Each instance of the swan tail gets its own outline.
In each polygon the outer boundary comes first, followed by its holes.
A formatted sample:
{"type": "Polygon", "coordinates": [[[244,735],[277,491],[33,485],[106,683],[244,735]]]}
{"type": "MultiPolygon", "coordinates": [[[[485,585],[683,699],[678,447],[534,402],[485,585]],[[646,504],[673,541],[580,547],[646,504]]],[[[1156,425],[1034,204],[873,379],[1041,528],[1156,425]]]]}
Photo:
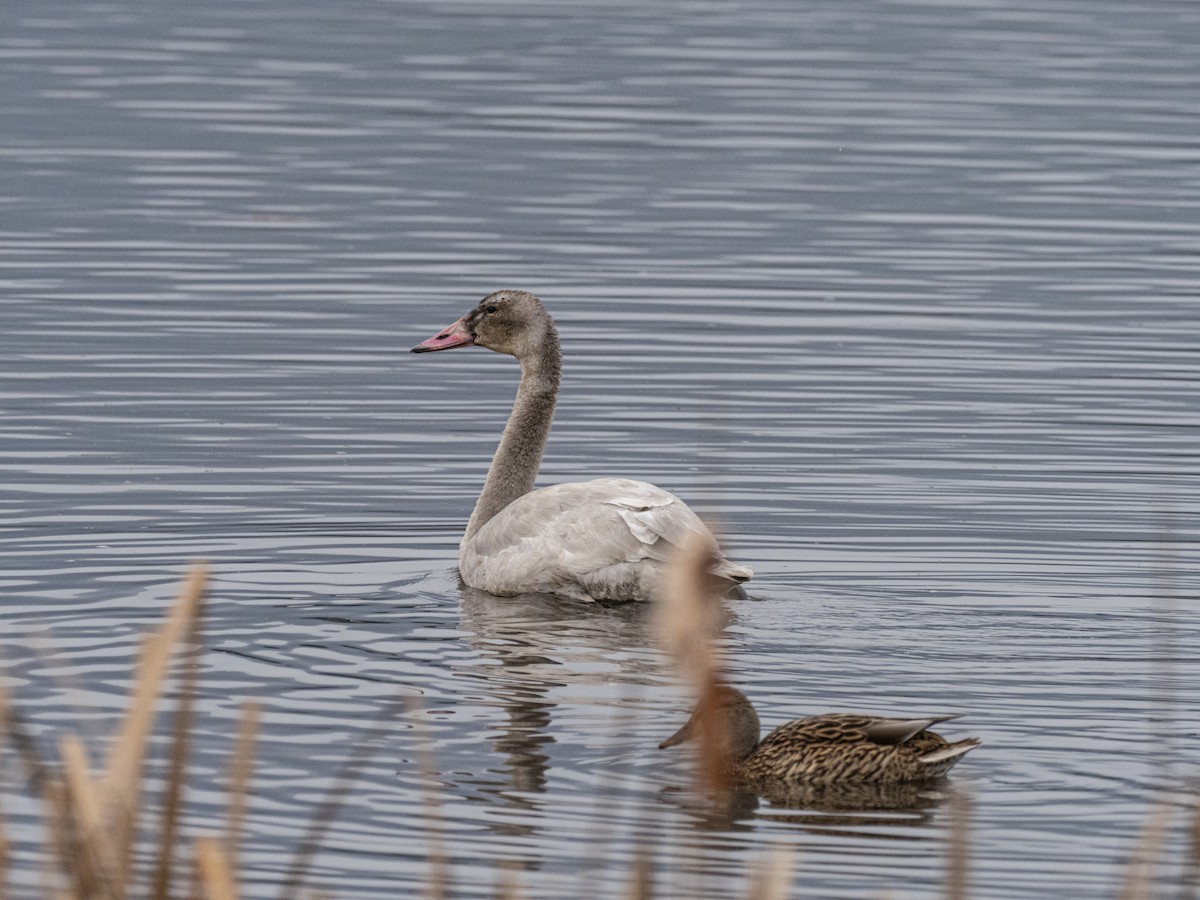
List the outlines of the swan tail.
{"type": "Polygon", "coordinates": [[[753,570],[746,566],[736,564],[726,559],[722,559],[709,570],[712,575],[738,583],[744,582],[753,577],[753,570]]]}

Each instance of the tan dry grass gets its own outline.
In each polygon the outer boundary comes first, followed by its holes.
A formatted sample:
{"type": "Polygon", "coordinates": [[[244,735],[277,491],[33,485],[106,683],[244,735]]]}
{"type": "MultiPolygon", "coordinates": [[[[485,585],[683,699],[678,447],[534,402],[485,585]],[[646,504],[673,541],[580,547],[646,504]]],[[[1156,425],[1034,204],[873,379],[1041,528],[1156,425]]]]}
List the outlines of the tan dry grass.
{"type": "Polygon", "coordinates": [[[717,688],[724,683],[724,666],[719,644],[726,616],[723,606],[723,593],[708,572],[714,558],[714,549],[708,540],[698,535],[682,547],[673,564],[662,602],[659,621],[660,641],[682,679],[694,694],[697,726],[695,737],[698,784],[706,790],[724,792],[732,787],[729,765],[732,734],[717,702],[717,688]]]}
{"type": "MultiPolygon", "coordinates": [[[[179,834],[191,729],[191,711],[196,692],[196,665],[189,665],[184,672],[171,743],[171,757],[157,832],[160,838],[148,872],[134,872],[133,851],[145,817],[142,799],[147,749],[162,694],[178,649],[198,644],[200,615],[207,573],[199,564],[190,573],[161,630],[144,638],[129,705],[101,772],[93,771],[86,747],[77,735],[67,734],[58,741],[58,765],[43,756],[7,697],[0,691],[0,719],[23,764],[30,787],[43,799],[49,866],[45,895],[73,900],[121,900],[132,895],[162,898],[177,896],[175,856],[186,848],[185,862],[198,895],[220,900],[237,897],[236,880],[227,848],[236,844],[236,831],[221,840],[206,837],[182,849],[179,834]]],[[[230,801],[243,809],[247,778],[242,778],[237,789],[242,795],[230,801]]]]}
{"type": "Polygon", "coordinates": [[[748,900],[783,900],[788,897],[789,889],[791,883],[794,853],[790,847],[777,845],[763,864],[751,874],[750,881],[746,896],[748,900]]]}
{"type": "Polygon", "coordinates": [[[951,795],[948,806],[949,814],[947,824],[946,871],[943,895],[946,900],[967,900],[969,895],[970,861],[970,831],[972,819],[972,804],[970,796],[961,790],[954,790],[951,795]]]}
{"type": "Polygon", "coordinates": [[[1159,803],[1151,812],[1144,823],[1125,870],[1122,886],[1118,894],[1119,900],[1150,900],[1154,895],[1155,878],[1172,813],[1170,805],[1159,803]]]}
{"type": "MultiPolygon", "coordinates": [[[[695,698],[696,786],[718,806],[728,810],[733,801],[733,773],[729,764],[733,735],[727,709],[719,706],[717,690],[727,682],[720,643],[727,616],[723,602],[727,586],[710,575],[715,549],[709,540],[697,535],[682,548],[672,566],[661,608],[659,623],[660,642],[695,698]]],[[[746,895],[749,900],[782,900],[788,896],[791,881],[792,850],[782,846],[776,848],[766,862],[750,874],[746,895]]],[[[649,891],[649,883],[635,878],[634,885],[643,884],[649,891]]]]}
{"type": "Polygon", "coordinates": [[[1200,793],[1195,793],[1192,798],[1190,822],[1187,839],[1186,859],[1182,876],[1182,886],[1180,894],[1182,900],[1194,900],[1200,896],[1200,793]]]}

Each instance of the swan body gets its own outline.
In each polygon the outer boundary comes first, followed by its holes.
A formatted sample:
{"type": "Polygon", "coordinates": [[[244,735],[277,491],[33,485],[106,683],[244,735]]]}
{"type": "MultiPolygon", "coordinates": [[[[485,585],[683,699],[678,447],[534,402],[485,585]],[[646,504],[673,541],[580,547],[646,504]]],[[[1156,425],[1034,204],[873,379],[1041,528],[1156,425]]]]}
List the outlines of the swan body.
{"type": "Polygon", "coordinates": [[[718,685],[703,699],[689,720],[677,733],[660,744],[660,748],[670,747],[703,734],[722,743],[725,766],[740,780],[759,785],[784,783],[814,787],[830,787],[849,784],[893,784],[929,781],[945,775],[963,755],[981,744],[976,737],[950,742],[928,729],[955,716],[903,719],[847,713],[822,714],[788,722],[759,739],[761,722],[746,695],[728,685],[718,685]]]}
{"type": "MultiPolygon", "coordinates": [[[[549,592],[589,600],[646,600],[658,595],[665,564],[687,535],[701,534],[716,547],[716,542],[697,515],[673,494],[645,482],[619,478],[606,478],[533,489],[552,421],[560,381],[561,353],[554,323],[538,299],[528,292],[508,290],[489,294],[472,310],[446,329],[413,348],[413,352],[427,352],[475,345],[512,355],[520,362],[522,375],[514,405],[460,546],[459,571],[465,584],[502,596],[536,592],[549,592]]],[[[729,561],[718,553],[710,573],[730,586],[750,578],[752,570],[729,561]]]]}
{"type": "MultiPolygon", "coordinates": [[[[585,482],[567,483],[535,490],[510,503],[460,547],[460,571],[465,582],[502,596],[531,591],[556,593],[587,599],[641,599],[656,596],[664,565],[687,533],[709,534],[699,517],[673,494],[646,482],[617,478],[603,478],[585,482]]],[[[730,581],[744,580],[744,568],[725,562],[718,572],[730,581]]]]}

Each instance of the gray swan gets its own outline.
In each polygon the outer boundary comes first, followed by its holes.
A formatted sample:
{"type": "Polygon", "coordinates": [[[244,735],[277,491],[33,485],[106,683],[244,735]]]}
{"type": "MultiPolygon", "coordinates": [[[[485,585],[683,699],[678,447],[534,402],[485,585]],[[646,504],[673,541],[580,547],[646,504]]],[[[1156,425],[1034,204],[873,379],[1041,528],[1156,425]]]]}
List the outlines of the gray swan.
{"type": "MultiPolygon", "coordinates": [[[[674,495],[649,483],[621,478],[606,478],[533,489],[554,414],[561,373],[561,345],[552,319],[536,296],[520,290],[503,290],[487,295],[478,305],[447,328],[411,349],[415,354],[476,345],[517,358],[522,374],[513,407],[459,548],[459,573],[465,584],[500,596],[544,592],[587,600],[629,601],[657,597],[665,568],[685,537],[699,532],[717,548],[713,537],[699,517],[674,495]]],[[[728,588],[751,577],[752,570],[728,560],[718,552],[709,571],[728,588]]]]}

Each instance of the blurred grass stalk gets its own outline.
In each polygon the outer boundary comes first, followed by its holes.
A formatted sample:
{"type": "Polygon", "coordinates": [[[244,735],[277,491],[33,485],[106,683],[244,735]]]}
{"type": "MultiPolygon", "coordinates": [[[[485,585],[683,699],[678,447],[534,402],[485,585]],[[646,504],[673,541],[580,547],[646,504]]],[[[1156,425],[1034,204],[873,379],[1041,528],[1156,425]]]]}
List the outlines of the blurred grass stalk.
{"type": "MultiPolygon", "coordinates": [[[[1175,791],[1166,790],[1155,804],[1142,826],[1123,871],[1121,886],[1117,894],[1118,900],[1152,900],[1166,896],[1170,878],[1164,871],[1170,864],[1169,848],[1172,828],[1179,815],[1182,799],[1175,791]]],[[[1193,785],[1188,794],[1184,811],[1182,862],[1178,867],[1178,887],[1170,892],[1170,896],[1183,900],[1197,900],[1200,896],[1200,794],[1193,785]]]]}
{"type": "Polygon", "coordinates": [[[697,535],[679,550],[666,584],[660,612],[659,630],[661,643],[682,679],[694,694],[697,726],[694,742],[697,748],[697,785],[707,791],[726,792],[733,786],[729,763],[732,734],[728,718],[716,703],[716,690],[724,681],[724,666],[719,645],[725,619],[721,592],[708,571],[715,558],[714,549],[708,541],[697,535]]]}
{"type": "MultiPolygon", "coordinates": [[[[715,545],[697,534],[683,546],[673,562],[660,609],[659,632],[662,645],[681,677],[694,694],[697,726],[694,741],[697,747],[696,787],[716,804],[729,806],[733,802],[734,774],[731,766],[733,730],[728,711],[717,703],[717,689],[726,683],[725,667],[720,648],[720,642],[727,617],[723,601],[727,586],[709,574],[715,558],[715,545]]],[[[776,847],[769,860],[750,877],[747,897],[751,900],[784,900],[788,897],[792,875],[792,850],[786,847],[776,847]]]]}
{"type": "MultiPolygon", "coordinates": [[[[197,676],[202,604],[207,575],[204,565],[192,568],[162,628],[143,638],[128,709],[101,770],[95,772],[87,749],[79,735],[66,734],[58,742],[58,764],[43,753],[0,687],[0,720],[24,767],[31,790],[43,800],[48,861],[46,895],[77,900],[118,900],[135,895],[159,898],[179,896],[176,854],[181,844],[180,832],[197,676]],[[181,678],[159,820],[153,827],[158,837],[156,850],[143,872],[134,871],[134,850],[148,817],[142,803],[147,751],[157,709],[179,650],[188,651],[181,678]]],[[[194,842],[187,860],[190,895],[222,900],[236,897],[236,849],[243,819],[258,716],[257,706],[246,705],[232,768],[228,822],[222,838],[202,837],[194,842]]],[[[8,856],[0,839],[0,885],[6,884],[8,856]]]]}

